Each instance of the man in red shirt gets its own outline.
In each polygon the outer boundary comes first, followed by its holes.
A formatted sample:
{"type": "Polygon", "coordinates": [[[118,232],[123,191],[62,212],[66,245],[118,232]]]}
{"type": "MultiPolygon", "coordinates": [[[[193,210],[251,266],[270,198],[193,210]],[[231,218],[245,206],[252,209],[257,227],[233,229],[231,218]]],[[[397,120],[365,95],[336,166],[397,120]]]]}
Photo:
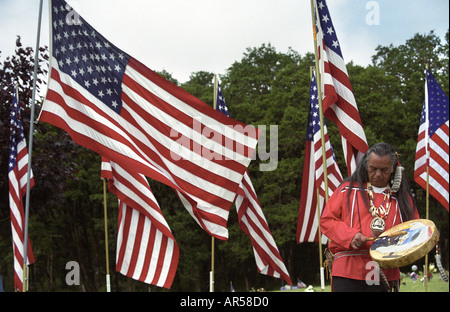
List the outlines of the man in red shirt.
{"type": "MultiPolygon", "coordinates": [[[[420,218],[416,207],[397,155],[391,145],[386,143],[378,143],[371,147],[362,159],[352,176],[342,183],[329,199],[322,214],[320,224],[322,233],[330,239],[328,247],[333,255],[332,276],[332,291],[388,291],[380,281],[376,265],[372,260],[369,254],[369,250],[372,243],[368,238],[375,238],[389,228],[409,220],[420,218]]],[[[395,284],[400,278],[400,273],[398,269],[383,269],[384,274],[391,285],[395,284]]]]}

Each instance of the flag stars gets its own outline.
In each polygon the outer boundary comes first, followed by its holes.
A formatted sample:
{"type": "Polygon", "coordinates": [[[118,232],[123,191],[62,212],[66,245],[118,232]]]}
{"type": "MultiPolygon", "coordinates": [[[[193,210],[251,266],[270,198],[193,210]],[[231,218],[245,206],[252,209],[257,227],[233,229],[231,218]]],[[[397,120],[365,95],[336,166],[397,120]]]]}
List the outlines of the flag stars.
{"type": "Polygon", "coordinates": [[[331,35],[334,33],[333,27],[329,27],[327,28],[327,32],[330,36],[331,35]]]}
{"type": "Polygon", "coordinates": [[[127,61],[129,56],[117,49],[111,44],[105,40],[89,25],[80,16],[80,23],[75,26],[65,23],[67,10],[59,7],[53,7],[52,17],[54,30],[53,33],[53,55],[58,65],[60,70],[68,75],[79,84],[81,85],[95,97],[117,112],[119,112],[122,104],[121,97],[121,82],[127,61]]]}

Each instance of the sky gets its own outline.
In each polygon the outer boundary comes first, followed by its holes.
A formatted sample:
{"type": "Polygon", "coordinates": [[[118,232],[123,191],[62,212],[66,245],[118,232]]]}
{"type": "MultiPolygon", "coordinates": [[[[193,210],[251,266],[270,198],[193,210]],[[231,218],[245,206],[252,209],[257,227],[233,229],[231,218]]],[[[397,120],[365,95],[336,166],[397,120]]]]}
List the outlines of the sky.
{"type": "MultiPolygon", "coordinates": [[[[233,63],[242,59],[247,48],[256,48],[269,43],[279,52],[286,53],[290,47],[302,55],[313,51],[313,44],[310,0],[119,0],[73,0],[68,2],[75,10],[110,41],[124,51],[156,71],[165,70],[180,82],[188,82],[190,74],[201,70],[223,75],[233,63]]],[[[328,0],[327,2],[345,61],[364,66],[370,65],[376,46],[398,45],[403,44],[417,33],[428,34],[432,29],[444,42],[445,34],[449,28],[449,0],[328,0]]],[[[16,37],[20,34],[23,45],[35,48],[38,20],[39,0],[0,0],[0,61],[14,54],[16,37]]],[[[40,42],[40,46],[49,45],[49,19],[48,0],[44,0],[40,42]]]]}

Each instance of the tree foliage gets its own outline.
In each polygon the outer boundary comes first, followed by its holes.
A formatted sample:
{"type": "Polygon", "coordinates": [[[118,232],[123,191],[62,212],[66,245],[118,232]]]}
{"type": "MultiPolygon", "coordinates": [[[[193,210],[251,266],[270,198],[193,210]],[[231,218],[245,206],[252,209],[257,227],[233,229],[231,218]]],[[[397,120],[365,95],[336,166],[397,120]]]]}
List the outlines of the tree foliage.
{"type": "MultiPolygon", "coordinates": [[[[308,243],[296,244],[295,236],[301,188],[309,98],[310,67],[314,64],[314,55],[310,53],[302,56],[292,49],[283,54],[268,43],[259,47],[249,48],[243,53],[242,59],[233,63],[219,79],[232,118],[269,130],[270,125],[278,126],[278,163],[275,171],[260,171],[260,164],[265,161],[257,158],[249,165],[249,173],[270,228],[292,279],[298,278],[310,284],[318,282],[319,252],[317,244],[308,243]]],[[[48,124],[38,123],[35,128],[33,158],[33,168],[36,184],[31,193],[30,222],[30,235],[37,262],[31,266],[31,291],[104,290],[105,262],[104,239],[103,192],[100,176],[100,156],[75,144],[66,133],[48,124]],[[81,286],[67,286],[65,263],[76,260],[80,265],[81,286]]],[[[382,141],[392,143],[397,149],[416,197],[421,216],[425,215],[425,191],[412,182],[417,135],[424,96],[424,69],[427,64],[445,92],[449,94],[448,31],[444,42],[432,31],[428,34],[418,34],[401,45],[378,46],[372,58],[372,64],[365,67],[349,63],[347,67],[369,145],[382,141]]],[[[149,182],[180,248],[180,261],[172,288],[176,291],[207,291],[211,266],[211,239],[191,218],[172,189],[155,181],[149,182]]],[[[227,292],[231,280],[235,289],[245,291],[253,287],[278,288],[283,282],[278,279],[263,276],[257,272],[250,240],[239,227],[236,211],[233,205],[228,222],[229,237],[227,241],[215,241],[215,290],[227,292]]],[[[33,64],[33,52],[31,48],[23,48],[18,37],[16,54],[0,64],[0,92],[1,110],[0,129],[4,135],[0,137],[0,190],[2,198],[8,198],[7,163],[9,144],[9,116],[13,93],[13,81],[19,81],[22,116],[28,134],[33,64]]],[[[117,199],[108,192],[108,227],[110,266],[113,291],[164,291],[154,286],[149,286],[121,275],[114,270],[117,227],[117,199]]],[[[0,270],[6,290],[12,290],[13,281],[11,235],[8,200],[0,201],[0,270]]],[[[181,84],[164,70],[161,75],[211,105],[213,101],[213,73],[202,71],[192,73],[189,80],[181,84]]],[[[441,234],[440,246],[442,250],[444,265],[448,268],[448,213],[432,198],[430,204],[430,217],[436,224],[441,234]]],[[[346,172],[338,130],[335,125],[327,121],[330,138],[342,172],[346,172]]],[[[44,90],[42,77],[46,74],[48,53],[46,48],[41,48],[38,86],[44,90]]],[[[40,98],[36,103],[39,111],[40,98]]]]}

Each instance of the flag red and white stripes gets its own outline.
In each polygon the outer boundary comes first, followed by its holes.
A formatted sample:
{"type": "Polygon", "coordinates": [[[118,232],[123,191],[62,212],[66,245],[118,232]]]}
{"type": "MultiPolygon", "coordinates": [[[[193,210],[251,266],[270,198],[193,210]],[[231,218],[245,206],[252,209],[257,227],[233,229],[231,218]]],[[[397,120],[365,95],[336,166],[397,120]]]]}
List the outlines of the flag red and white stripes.
{"type": "MultiPolygon", "coordinates": [[[[9,165],[8,171],[9,187],[9,198],[14,258],[14,287],[16,291],[23,291],[24,241],[25,221],[24,203],[23,198],[26,194],[28,171],[28,153],[18,103],[18,91],[16,87],[11,109],[10,142],[9,165]]],[[[27,251],[28,264],[34,263],[34,256],[29,238],[28,236],[27,251]]],[[[34,178],[31,170],[30,189],[34,184],[34,178]]]]}
{"type": "Polygon", "coordinates": [[[166,184],[175,189],[189,202],[202,227],[211,235],[221,239],[227,239],[228,231],[215,232],[223,227],[214,226],[218,221],[220,226],[226,220],[238,186],[255,150],[258,134],[255,128],[226,117],[198,99],[163,78],[112,44],[86,22],[82,17],[75,14],[76,19],[67,21],[66,17],[73,11],[64,0],[52,0],[50,76],[47,93],[39,119],[57,126],[69,133],[75,142],[94,151],[131,172],[135,171],[166,184]]]}
{"type": "MultiPolygon", "coordinates": [[[[256,263],[259,273],[270,276],[284,279],[290,286],[292,283],[289,274],[282,259],[275,241],[270,230],[260,205],[255,191],[248,173],[248,171],[246,171],[239,187],[235,201],[239,224],[241,229],[247,234],[251,241],[254,253],[256,263]]],[[[217,110],[228,116],[228,109],[218,81],[217,82],[217,110]]]]}
{"type": "Polygon", "coordinates": [[[324,116],[337,124],[342,140],[344,155],[346,160],[348,175],[350,176],[356,168],[357,163],[368,149],[367,141],[353,93],[350,81],[340,47],[327,5],[325,0],[314,0],[316,16],[317,42],[321,83],[323,95],[323,106],[324,116]]]}
{"type": "MultiPolygon", "coordinates": [[[[302,182],[298,221],[297,222],[297,231],[296,235],[297,243],[308,242],[319,242],[319,218],[324,207],[325,203],[325,188],[322,147],[318,97],[316,80],[313,74],[310,87],[310,107],[306,134],[305,149],[305,157],[302,182]],[[317,197],[317,190],[319,190],[319,197],[317,197]]],[[[336,161],[328,135],[326,125],[324,125],[324,132],[328,182],[328,195],[330,196],[338,187],[342,181],[342,176],[336,161]]],[[[327,237],[322,234],[321,243],[327,244],[327,237]]]]}
{"type": "Polygon", "coordinates": [[[247,171],[240,185],[236,199],[236,206],[240,228],[250,237],[253,248],[256,263],[259,273],[283,279],[290,285],[292,284],[289,274],[282,259],[277,246],[259,203],[257,196],[247,171]]]}
{"type": "Polygon", "coordinates": [[[116,270],[124,275],[143,282],[161,287],[170,288],[177,270],[179,255],[179,248],[164,217],[145,177],[141,174],[131,174],[115,163],[102,159],[102,177],[108,179],[108,189],[117,196],[119,201],[119,212],[116,257],[116,270]]]}
{"type": "Polygon", "coordinates": [[[429,193],[436,199],[449,211],[449,101],[448,97],[440,87],[430,72],[426,69],[425,97],[418,134],[418,141],[416,150],[415,163],[414,179],[422,188],[427,189],[427,166],[429,170],[429,193]]]}

